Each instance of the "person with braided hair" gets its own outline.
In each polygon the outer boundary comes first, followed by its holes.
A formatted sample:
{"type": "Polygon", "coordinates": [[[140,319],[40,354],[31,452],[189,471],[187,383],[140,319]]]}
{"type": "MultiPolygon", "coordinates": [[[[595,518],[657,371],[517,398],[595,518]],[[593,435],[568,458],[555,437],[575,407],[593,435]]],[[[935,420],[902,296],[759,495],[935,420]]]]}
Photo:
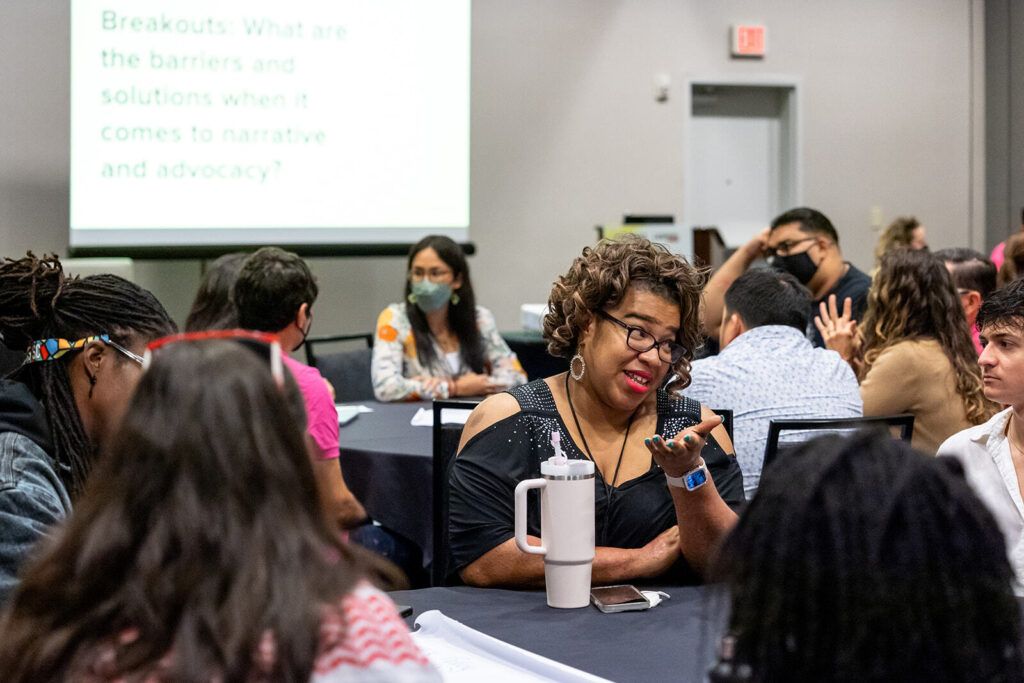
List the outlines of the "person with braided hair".
{"type": "Polygon", "coordinates": [[[956,459],[928,457],[887,436],[861,434],[839,439],[832,434],[801,444],[767,469],[758,492],[724,542],[712,573],[726,588],[731,608],[719,661],[707,678],[712,683],[776,681],[943,682],[1021,682],[1024,668],[1019,607],[1011,589],[1012,572],[996,520],[972,492],[956,459]]]}
{"type": "Polygon", "coordinates": [[[27,554],[50,526],[67,516],[87,477],[98,448],[117,426],[141,373],[141,354],[149,341],[177,330],[160,302],[149,292],[116,275],[96,275],[83,278],[67,278],[56,256],[36,257],[30,252],[26,257],[0,262],[0,334],[6,347],[25,353],[25,362],[7,378],[0,381],[0,606],[5,602],[17,581],[17,574],[27,554]]]}

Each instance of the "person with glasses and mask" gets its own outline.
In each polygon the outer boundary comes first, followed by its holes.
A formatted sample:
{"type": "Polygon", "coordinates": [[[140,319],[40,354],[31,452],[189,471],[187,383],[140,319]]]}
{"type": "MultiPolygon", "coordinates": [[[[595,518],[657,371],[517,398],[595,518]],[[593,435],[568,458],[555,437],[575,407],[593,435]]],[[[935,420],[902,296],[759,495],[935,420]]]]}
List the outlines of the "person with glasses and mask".
{"type": "MultiPolygon", "coordinates": [[[[839,237],[831,221],[823,213],[811,208],[802,207],[789,210],[775,218],[769,227],[733,254],[714,274],[706,287],[704,329],[708,337],[717,338],[723,309],[725,292],[736,278],[751,267],[756,260],[766,258],[771,267],[790,273],[811,291],[816,311],[818,303],[827,302],[830,296],[835,296],[841,308],[846,298],[850,300],[852,319],[860,321],[865,309],[871,278],[843,258],[839,245],[839,237]]],[[[813,326],[808,328],[808,335],[815,346],[824,347],[824,342],[819,332],[813,326]]]]}
{"type": "Polygon", "coordinates": [[[5,603],[17,582],[17,576],[24,559],[48,529],[68,516],[91,470],[97,449],[108,440],[125,412],[133,390],[142,373],[140,355],[150,341],[177,329],[161,304],[151,293],[115,275],[96,275],[83,278],[68,278],[56,256],[37,258],[31,254],[21,259],[0,261],[0,332],[7,347],[24,353],[24,363],[0,383],[0,607],[5,603]]]}
{"type": "Polygon", "coordinates": [[[461,248],[448,237],[431,234],[412,246],[408,256],[405,302],[390,304],[378,317],[371,370],[375,395],[380,402],[487,395],[524,383],[527,378],[515,355],[499,334],[492,314],[486,309],[476,305],[467,262],[461,248]]]}
{"type": "MultiPolygon", "coordinates": [[[[694,400],[674,396],[669,391],[687,386],[694,350],[700,343],[700,297],[706,274],[664,248],[634,234],[617,241],[604,241],[585,249],[553,287],[543,328],[551,355],[570,358],[569,371],[490,397],[478,406],[467,421],[450,479],[450,540],[454,567],[466,583],[482,586],[537,587],[544,583],[543,558],[521,552],[514,541],[514,489],[520,481],[540,476],[540,464],[552,455],[552,431],[557,431],[566,456],[594,462],[596,543],[592,583],[599,585],[669,574],[673,581],[697,582],[719,540],[735,522],[733,508],[743,501],[742,475],[720,418],[694,400]],[[702,470],[706,477],[686,477],[702,470]]],[[[532,544],[539,544],[540,512],[530,505],[527,524],[532,544]]]]}

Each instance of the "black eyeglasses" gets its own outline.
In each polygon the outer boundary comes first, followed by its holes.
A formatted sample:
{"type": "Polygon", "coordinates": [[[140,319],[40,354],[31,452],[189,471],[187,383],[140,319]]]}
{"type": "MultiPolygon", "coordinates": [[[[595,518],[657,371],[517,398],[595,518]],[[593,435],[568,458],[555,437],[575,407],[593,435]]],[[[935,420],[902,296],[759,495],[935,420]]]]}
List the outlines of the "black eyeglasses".
{"type": "Polygon", "coordinates": [[[777,256],[787,256],[791,254],[794,247],[805,242],[818,239],[814,237],[807,237],[796,240],[788,240],[781,242],[774,247],[769,247],[764,250],[766,258],[777,256]]]}
{"type": "Polygon", "coordinates": [[[677,362],[683,357],[685,350],[682,346],[671,340],[658,341],[648,332],[642,328],[631,326],[619,320],[602,310],[596,310],[598,315],[624,328],[627,332],[626,344],[630,349],[639,353],[644,353],[656,347],[660,358],[665,363],[673,364],[677,362]]]}

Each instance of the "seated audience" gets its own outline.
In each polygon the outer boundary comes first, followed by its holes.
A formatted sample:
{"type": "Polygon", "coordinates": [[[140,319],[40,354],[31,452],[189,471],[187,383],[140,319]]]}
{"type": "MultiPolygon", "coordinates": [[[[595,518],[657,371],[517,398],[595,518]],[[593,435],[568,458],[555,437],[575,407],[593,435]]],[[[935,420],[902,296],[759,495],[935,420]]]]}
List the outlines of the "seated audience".
{"type": "MultiPolygon", "coordinates": [[[[558,430],[567,457],[592,460],[595,464],[596,548],[592,582],[599,585],[662,575],[675,567],[677,577],[696,578],[691,570],[703,571],[718,541],[736,518],[729,506],[743,502],[742,479],[730,441],[717,416],[692,399],[678,398],[660,388],[666,376],[677,375],[668,390],[684,388],[689,380],[689,364],[700,341],[700,297],[705,275],[681,258],[642,238],[628,235],[620,241],[601,241],[595,248],[587,247],[553,286],[543,330],[553,356],[570,357],[570,371],[489,397],[474,410],[466,424],[451,476],[450,537],[454,567],[472,585],[522,587],[544,585],[543,558],[521,552],[514,543],[514,490],[519,481],[540,476],[540,463],[553,455],[550,444],[552,430],[558,430]],[[703,467],[710,472],[708,483],[688,491],[677,478],[703,467]]],[[[540,532],[540,512],[532,505],[528,513],[528,533],[536,545],[540,532]]]]}
{"type": "Polygon", "coordinates": [[[1016,280],[1003,290],[995,291],[982,305],[977,318],[984,349],[978,360],[982,372],[985,395],[990,399],[1008,407],[983,424],[955,434],[941,445],[938,453],[957,457],[963,465],[969,483],[993,513],[1005,537],[1011,563],[1016,573],[1018,591],[1024,591],[1024,452],[1024,280],[1016,280]]]}
{"type": "Polygon", "coordinates": [[[979,331],[976,325],[977,312],[990,293],[996,289],[997,270],[994,264],[980,252],[965,248],[951,248],[935,252],[935,256],[944,262],[951,275],[964,309],[974,345],[979,355],[982,350],[979,338],[979,331]]]}
{"type": "Polygon", "coordinates": [[[864,415],[914,414],[913,443],[915,448],[930,454],[949,436],[970,426],[984,423],[997,409],[983,394],[981,376],[961,305],[950,275],[943,262],[926,252],[902,248],[884,254],[869,294],[867,311],[860,327],[852,320],[848,303],[840,316],[834,297],[820,307],[821,314],[815,321],[829,348],[837,350],[858,372],[864,415]]]}
{"type": "Polygon", "coordinates": [[[898,217],[883,231],[879,238],[875,251],[875,267],[877,268],[882,255],[896,248],[905,247],[917,250],[927,249],[926,230],[915,217],[898,217]]]}
{"type": "Polygon", "coordinates": [[[21,352],[24,362],[8,379],[0,380],[0,605],[4,604],[16,584],[19,569],[38,540],[69,513],[91,469],[95,450],[108,439],[125,410],[132,390],[141,373],[142,353],[148,341],[176,330],[174,324],[153,294],[115,275],[96,275],[78,279],[65,277],[60,262],[53,256],[38,259],[30,253],[26,258],[0,261],[0,334],[8,347],[21,352]]]}
{"type": "Polygon", "coordinates": [[[921,683],[981,681],[1002,682],[1020,681],[1024,670],[1020,608],[1011,591],[1012,572],[1006,560],[1003,540],[991,515],[970,491],[955,460],[928,458],[891,439],[862,435],[849,438],[820,437],[783,456],[765,475],[758,493],[724,543],[715,576],[726,584],[731,606],[721,660],[707,677],[713,683],[748,681],[882,682],[921,683]]]}
{"type": "MultiPolygon", "coordinates": [[[[747,244],[739,249],[714,273],[705,290],[705,302],[704,327],[706,335],[714,339],[718,337],[724,302],[724,293],[736,278],[745,271],[759,258],[768,258],[772,267],[790,273],[810,290],[815,303],[827,302],[831,295],[841,302],[850,297],[852,304],[852,318],[857,321],[862,317],[871,278],[843,259],[836,230],[825,214],[810,208],[795,208],[775,217],[770,226],[747,244]]],[[[807,332],[814,346],[825,346],[821,336],[813,327],[807,332]]]]}
{"type": "Polygon", "coordinates": [[[447,236],[426,236],[411,248],[408,259],[405,289],[406,301],[389,305],[378,317],[373,353],[372,378],[376,398],[381,401],[415,400],[491,394],[526,382],[526,376],[516,357],[499,334],[493,316],[487,309],[476,305],[469,274],[469,267],[461,248],[447,236]]]}
{"type": "Polygon", "coordinates": [[[238,252],[221,256],[208,265],[202,276],[196,296],[185,322],[185,331],[221,330],[238,328],[238,316],[233,297],[233,288],[243,264],[249,254],[238,252]]]}
{"type": "Polygon", "coordinates": [[[719,329],[719,355],[694,361],[690,371],[691,383],[683,394],[705,405],[733,410],[734,416],[734,443],[744,482],[744,491],[748,499],[756,491],[760,477],[769,422],[774,419],[806,419],[858,417],[862,415],[862,404],[856,377],[849,365],[834,351],[813,347],[804,334],[812,314],[810,292],[790,274],[766,269],[752,269],[736,279],[726,292],[722,323],[719,329]]]}
{"type": "Polygon", "coordinates": [[[387,579],[392,571],[340,541],[321,511],[303,436],[303,406],[295,389],[291,401],[269,369],[270,346],[224,340],[176,341],[154,343],[151,364],[142,377],[119,431],[100,459],[68,524],[29,569],[0,625],[0,665],[5,681],[257,681],[440,680],[414,644],[389,599],[362,578],[372,571],[387,579]]]}

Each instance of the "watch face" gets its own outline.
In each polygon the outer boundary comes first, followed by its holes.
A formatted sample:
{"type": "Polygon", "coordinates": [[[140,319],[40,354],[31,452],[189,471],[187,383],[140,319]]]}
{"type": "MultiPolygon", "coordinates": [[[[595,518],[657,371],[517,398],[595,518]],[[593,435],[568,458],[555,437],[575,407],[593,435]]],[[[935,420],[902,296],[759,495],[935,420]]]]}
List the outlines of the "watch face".
{"type": "Polygon", "coordinates": [[[686,475],[685,479],[685,483],[688,490],[692,490],[706,483],[707,479],[707,474],[706,470],[702,468],[694,471],[686,475]]]}

